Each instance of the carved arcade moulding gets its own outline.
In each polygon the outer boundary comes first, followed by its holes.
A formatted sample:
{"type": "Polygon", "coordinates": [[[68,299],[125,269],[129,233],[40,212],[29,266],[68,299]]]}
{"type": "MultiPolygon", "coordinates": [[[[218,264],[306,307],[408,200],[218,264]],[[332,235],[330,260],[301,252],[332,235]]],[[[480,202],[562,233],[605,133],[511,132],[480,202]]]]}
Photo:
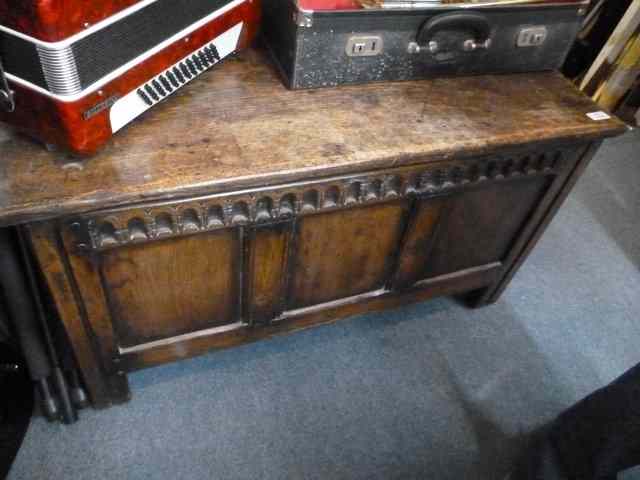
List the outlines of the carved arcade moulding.
{"type": "Polygon", "coordinates": [[[170,203],[150,204],[119,210],[112,210],[75,218],[67,224],[76,238],[76,248],[87,251],[100,250],[231,227],[288,220],[293,217],[417,195],[435,195],[464,186],[501,181],[527,176],[555,174],[562,166],[565,152],[559,150],[539,154],[449,162],[443,166],[419,166],[380,171],[364,175],[329,178],[305,183],[304,188],[296,184],[237,192],[232,194],[220,194],[170,203]]]}

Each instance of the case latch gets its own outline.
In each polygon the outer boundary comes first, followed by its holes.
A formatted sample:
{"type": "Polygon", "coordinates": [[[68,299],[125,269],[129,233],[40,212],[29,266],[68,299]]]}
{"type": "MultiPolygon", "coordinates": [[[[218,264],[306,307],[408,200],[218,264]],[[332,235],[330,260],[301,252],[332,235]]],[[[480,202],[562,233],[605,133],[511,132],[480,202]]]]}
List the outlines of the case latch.
{"type": "Polygon", "coordinates": [[[10,89],[8,81],[6,77],[2,62],[0,58],[0,108],[8,112],[13,112],[15,109],[15,93],[10,89]]]}

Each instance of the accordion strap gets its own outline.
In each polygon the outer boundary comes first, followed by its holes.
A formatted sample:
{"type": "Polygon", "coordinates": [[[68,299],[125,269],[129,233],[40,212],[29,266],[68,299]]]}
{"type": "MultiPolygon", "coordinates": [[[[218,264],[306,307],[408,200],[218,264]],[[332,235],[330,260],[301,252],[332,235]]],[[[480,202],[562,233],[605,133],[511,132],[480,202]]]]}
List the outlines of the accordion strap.
{"type": "Polygon", "coordinates": [[[2,63],[2,59],[0,57],[0,108],[8,112],[13,112],[15,109],[15,96],[14,92],[10,89],[5,73],[2,63]]]}

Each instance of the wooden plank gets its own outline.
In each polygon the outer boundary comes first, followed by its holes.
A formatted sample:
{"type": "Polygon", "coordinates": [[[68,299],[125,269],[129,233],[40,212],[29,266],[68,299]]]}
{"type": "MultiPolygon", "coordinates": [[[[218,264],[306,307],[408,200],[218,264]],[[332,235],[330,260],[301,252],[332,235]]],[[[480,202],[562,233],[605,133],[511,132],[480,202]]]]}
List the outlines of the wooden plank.
{"type": "Polygon", "coordinates": [[[391,284],[394,289],[400,289],[407,288],[423,278],[423,273],[429,260],[438,237],[438,232],[449,212],[452,201],[451,195],[440,196],[440,197],[425,199],[416,199],[409,224],[399,251],[399,256],[395,273],[391,284]]]}
{"type": "Polygon", "coordinates": [[[593,95],[605,79],[609,76],[612,67],[619,57],[628,41],[637,29],[640,24],[640,0],[633,0],[625,14],[612,33],[609,39],[598,55],[586,74],[580,84],[580,89],[589,95],[593,95]]]}
{"type": "Polygon", "coordinates": [[[290,266],[291,276],[287,301],[289,308],[298,308],[356,295],[383,287],[388,280],[392,271],[393,263],[403,230],[406,212],[408,208],[407,202],[402,200],[382,204],[326,213],[305,217],[298,220],[295,237],[296,246],[290,266]]]}
{"type": "Polygon", "coordinates": [[[451,198],[448,215],[443,218],[438,237],[432,249],[431,258],[422,268],[422,279],[442,275],[447,273],[503,260],[537,204],[543,196],[551,180],[551,176],[538,176],[489,185],[482,189],[464,192],[451,198]]]}
{"type": "Polygon", "coordinates": [[[612,67],[609,76],[599,87],[592,98],[603,108],[610,111],[614,111],[626,96],[630,90],[640,73],[640,25],[638,25],[636,31],[626,44],[623,51],[612,67]]]}
{"type": "Polygon", "coordinates": [[[54,229],[51,225],[35,224],[27,226],[27,231],[32,245],[33,251],[50,290],[51,295],[70,340],[70,345],[78,362],[79,367],[92,404],[98,408],[128,400],[130,396],[126,377],[121,375],[109,376],[100,361],[95,335],[87,321],[86,314],[69,270],[64,261],[64,256],[54,229]]]}
{"type": "Polygon", "coordinates": [[[117,333],[119,347],[126,348],[161,339],[236,322],[240,320],[239,300],[240,292],[240,239],[237,228],[110,250],[101,255],[102,283],[110,302],[114,326],[117,333]]]}
{"type": "Polygon", "coordinates": [[[256,341],[285,333],[297,331],[318,325],[329,324],[346,317],[393,308],[399,308],[411,303],[424,301],[439,296],[456,294],[481,288],[494,282],[501,270],[501,264],[491,264],[484,266],[423,281],[411,289],[400,292],[375,292],[354,297],[337,302],[321,305],[284,315],[282,319],[267,326],[237,328],[231,331],[222,333],[214,332],[210,335],[195,335],[170,344],[159,345],[140,351],[133,352],[123,355],[122,365],[127,372],[180,359],[203,354],[211,350],[228,348],[256,341]]]}
{"type": "Polygon", "coordinates": [[[93,258],[85,255],[77,255],[74,250],[74,239],[69,229],[61,229],[61,240],[67,255],[70,272],[73,278],[78,294],[77,303],[82,306],[86,316],[86,321],[90,326],[98,350],[101,357],[101,362],[107,374],[117,374],[119,369],[117,365],[119,353],[108,306],[100,280],[99,273],[93,258]]]}
{"type": "Polygon", "coordinates": [[[284,308],[284,304],[286,288],[286,278],[288,254],[293,225],[293,220],[269,225],[258,226],[250,230],[248,237],[248,248],[247,275],[245,286],[247,320],[252,324],[258,324],[267,323],[281,314],[284,308]]]}

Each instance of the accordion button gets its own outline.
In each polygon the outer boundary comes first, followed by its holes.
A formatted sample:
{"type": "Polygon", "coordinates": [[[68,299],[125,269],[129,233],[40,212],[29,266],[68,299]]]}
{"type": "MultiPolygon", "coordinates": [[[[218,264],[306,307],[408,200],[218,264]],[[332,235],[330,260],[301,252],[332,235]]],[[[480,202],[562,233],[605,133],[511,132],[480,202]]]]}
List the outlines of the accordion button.
{"type": "Polygon", "coordinates": [[[215,45],[211,45],[210,49],[212,54],[216,60],[216,61],[220,61],[220,56],[218,51],[215,45]]]}
{"type": "Polygon", "coordinates": [[[188,79],[192,78],[192,74],[189,69],[185,63],[180,63],[180,68],[184,76],[188,79]]]}
{"type": "Polygon", "coordinates": [[[211,52],[207,49],[204,50],[204,54],[206,57],[207,61],[211,64],[215,64],[217,62],[211,52]]]}
{"type": "Polygon", "coordinates": [[[200,70],[200,71],[204,69],[204,67],[202,63],[197,55],[193,55],[191,58],[191,59],[198,70],[200,70]]]}
{"type": "Polygon", "coordinates": [[[176,76],[172,71],[168,71],[165,75],[169,80],[173,86],[173,87],[178,88],[180,85],[176,76]]]}
{"type": "Polygon", "coordinates": [[[147,105],[152,106],[153,104],[153,102],[148,96],[142,89],[138,89],[137,92],[137,93],[147,105]]]}
{"type": "Polygon", "coordinates": [[[185,62],[189,70],[194,76],[198,74],[198,72],[192,60],[191,59],[187,59],[185,62]]]}
{"type": "Polygon", "coordinates": [[[159,80],[155,79],[151,82],[156,91],[162,96],[166,96],[167,94],[162,86],[158,81],[159,80]]]}
{"type": "Polygon", "coordinates": [[[167,79],[164,75],[161,75],[159,78],[160,82],[163,86],[168,92],[172,92],[173,90],[173,88],[167,79]]]}
{"type": "Polygon", "coordinates": [[[207,57],[203,50],[202,51],[198,53],[198,57],[203,65],[207,68],[210,66],[210,62],[207,57]]]}
{"type": "Polygon", "coordinates": [[[151,86],[147,84],[147,85],[144,86],[144,89],[148,94],[154,101],[158,101],[160,99],[158,95],[155,91],[151,86]]]}
{"type": "Polygon", "coordinates": [[[176,76],[179,82],[184,83],[186,80],[182,73],[178,67],[174,67],[173,70],[174,75],[176,76]]]}

